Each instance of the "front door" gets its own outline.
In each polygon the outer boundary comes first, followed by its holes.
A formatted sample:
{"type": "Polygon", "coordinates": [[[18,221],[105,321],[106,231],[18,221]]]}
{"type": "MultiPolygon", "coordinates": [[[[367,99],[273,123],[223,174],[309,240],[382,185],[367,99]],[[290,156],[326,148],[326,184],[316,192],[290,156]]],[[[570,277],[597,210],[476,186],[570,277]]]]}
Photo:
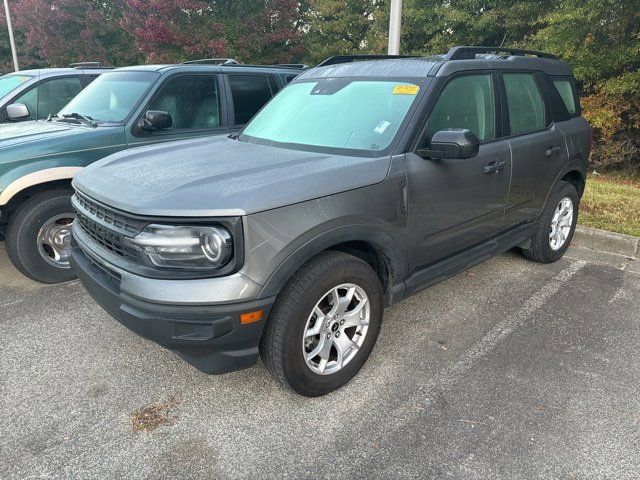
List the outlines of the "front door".
{"type": "Polygon", "coordinates": [[[458,160],[450,159],[426,160],[413,153],[407,154],[409,228],[412,246],[411,250],[410,271],[429,265],[486,240],[504,228],[504,211],[508,195],[511,170],[509,150],[506,141],[500,140],[497,121],[496,78],[490,73],[457,76],[451,79],[441,92],[428,118],[424,133],[416,148],[428,147],[434,133],[447,128],[465,128],[473,131],[481,142],[478,155],[470,159],[458,160]]]}

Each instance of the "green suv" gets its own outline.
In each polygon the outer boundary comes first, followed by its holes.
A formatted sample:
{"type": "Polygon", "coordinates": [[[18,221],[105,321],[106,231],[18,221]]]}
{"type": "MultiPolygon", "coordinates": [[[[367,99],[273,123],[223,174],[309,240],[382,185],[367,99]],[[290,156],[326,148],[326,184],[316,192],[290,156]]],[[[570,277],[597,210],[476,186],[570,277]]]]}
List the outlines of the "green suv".
{"type": "MultiPolygon", "coordinates": [[[[71,202],[71,180],[75,174],[92,162],[124,149],[156,143],[204,136],[228,134],[240,130],[268,100],[300,73],[300,68],[291,66],[248,66],[223,59],[211,64],[200,62],[175,65],[142,66],[119,68],[102,75],[81,92],[57,114],[44,121],[0,125],[0,234],[5,236],[8,256],[17,269],[30,278],[45,283],[58,283],[76,277],[69,265],[70,226],[74,218],[71,202]]],[[[177,153],[175,162],[182,161],[177,153]]]]}

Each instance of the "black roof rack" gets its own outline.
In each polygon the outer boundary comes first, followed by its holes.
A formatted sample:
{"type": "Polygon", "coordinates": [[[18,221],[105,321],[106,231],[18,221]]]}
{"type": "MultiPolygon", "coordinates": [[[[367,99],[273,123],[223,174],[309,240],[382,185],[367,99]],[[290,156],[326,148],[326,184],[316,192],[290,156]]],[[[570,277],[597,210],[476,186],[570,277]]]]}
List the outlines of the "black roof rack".
{"type": "Polygon", "coordinates": [[[228,65],[235,65],[240,63],[234,59],[230,58],[208,58],[206,59],[199,59],[187,61],[181,63],[182,65],[199,64],[207,64],[228,65]]]}
{"type": "Polygon", "coordinates": [[[344,63],[348,63],[357,61],[370,60],[394,59],[401,58],[415,58],[414,56],[394,55],[366,55],[339,55],[331,57],[318,64],[317,67],[319,67],[344,63]]]}
{"type": "Polygon", "coordinates": [[[538,51],[499,47],[477,46],[457,46],[451,48],[445,56],[444,60],[461,60],[476,59],[476,54],[489,53],[506,53],[515,56],[535,56],[540,58],[557,59],[558,57],[552,54],[538,51]]]}
{"type": "Polygon", "coordinates": [[[91,61],[93,62],[82,62],[72,63],[68,66],[71,68],[103,68],[103,66],[101,62],[95,62],[91,61]]]}
{"type": "Polygon", "coordinates": [[[305,64],[297,63],[291,63],[289,64],[273,64],[270,66],[277,67],[290,68],[301,69],[305,69],[310,68],[310,66],[305,64]]]}

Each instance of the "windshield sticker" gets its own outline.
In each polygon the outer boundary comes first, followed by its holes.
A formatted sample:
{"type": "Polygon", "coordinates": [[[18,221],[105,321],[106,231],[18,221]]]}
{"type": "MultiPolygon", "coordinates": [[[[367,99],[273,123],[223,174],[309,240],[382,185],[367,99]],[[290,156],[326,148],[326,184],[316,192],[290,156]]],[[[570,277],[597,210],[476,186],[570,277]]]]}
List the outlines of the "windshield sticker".
{"type": "Polygon", "coordinates": [[[419,90],[419,86],[415,85],[396,85],[393,90],[393,94],[396,95],[415,95],[417,94],[419,90]]]}
{"type": "Polygon", "coordinates": [[[391,122],[385,121],[381,121],[378,125],[374,130],[377,133],[382,135],[391,124],[391,122]]]}

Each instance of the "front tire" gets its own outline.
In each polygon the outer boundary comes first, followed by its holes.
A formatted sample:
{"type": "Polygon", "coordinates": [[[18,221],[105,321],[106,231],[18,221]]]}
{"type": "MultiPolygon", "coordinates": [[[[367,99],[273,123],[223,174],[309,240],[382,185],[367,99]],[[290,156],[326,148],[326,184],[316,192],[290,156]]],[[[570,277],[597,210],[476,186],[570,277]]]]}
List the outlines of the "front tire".
{"type": "Polygon", "coordinates": [[[9,258],[15,267],[26,276],[38,282],[53,284],[71,280],[77,277],[69,265],[69,245],[71,237],[71,224],[75,216],[71,204],[71,192],[67,190],[52,190],[35,195],[23,203],[10,218],[6,238],[6,247],[9,258]]]}
{"type": "Polygon", "coordinates": [[[261,355],[266,368],[285,386],[302,395],[312,397],[324,395],[345,385],[356,375],[368,358],[376,342],[383,314],[383,292],[377,275],[368,264],[354,256],[339,252],[330,251],[321,254],[308,262],[294,275],[279,295],[273,308],[260,344],[261,355]]]}
{"type": "Polygon", "coordinates": [[[532,237],[530,246],[522,251],[525,257],[531,260],[542,263],[551,263],[560,259],[569,247],[574,234],[577,222],[579,203],[579,196],[574,186],[569,183],[562,181],[555,186],[550,194],[547,202],[539,220],[536,234],[532,237]]]}

